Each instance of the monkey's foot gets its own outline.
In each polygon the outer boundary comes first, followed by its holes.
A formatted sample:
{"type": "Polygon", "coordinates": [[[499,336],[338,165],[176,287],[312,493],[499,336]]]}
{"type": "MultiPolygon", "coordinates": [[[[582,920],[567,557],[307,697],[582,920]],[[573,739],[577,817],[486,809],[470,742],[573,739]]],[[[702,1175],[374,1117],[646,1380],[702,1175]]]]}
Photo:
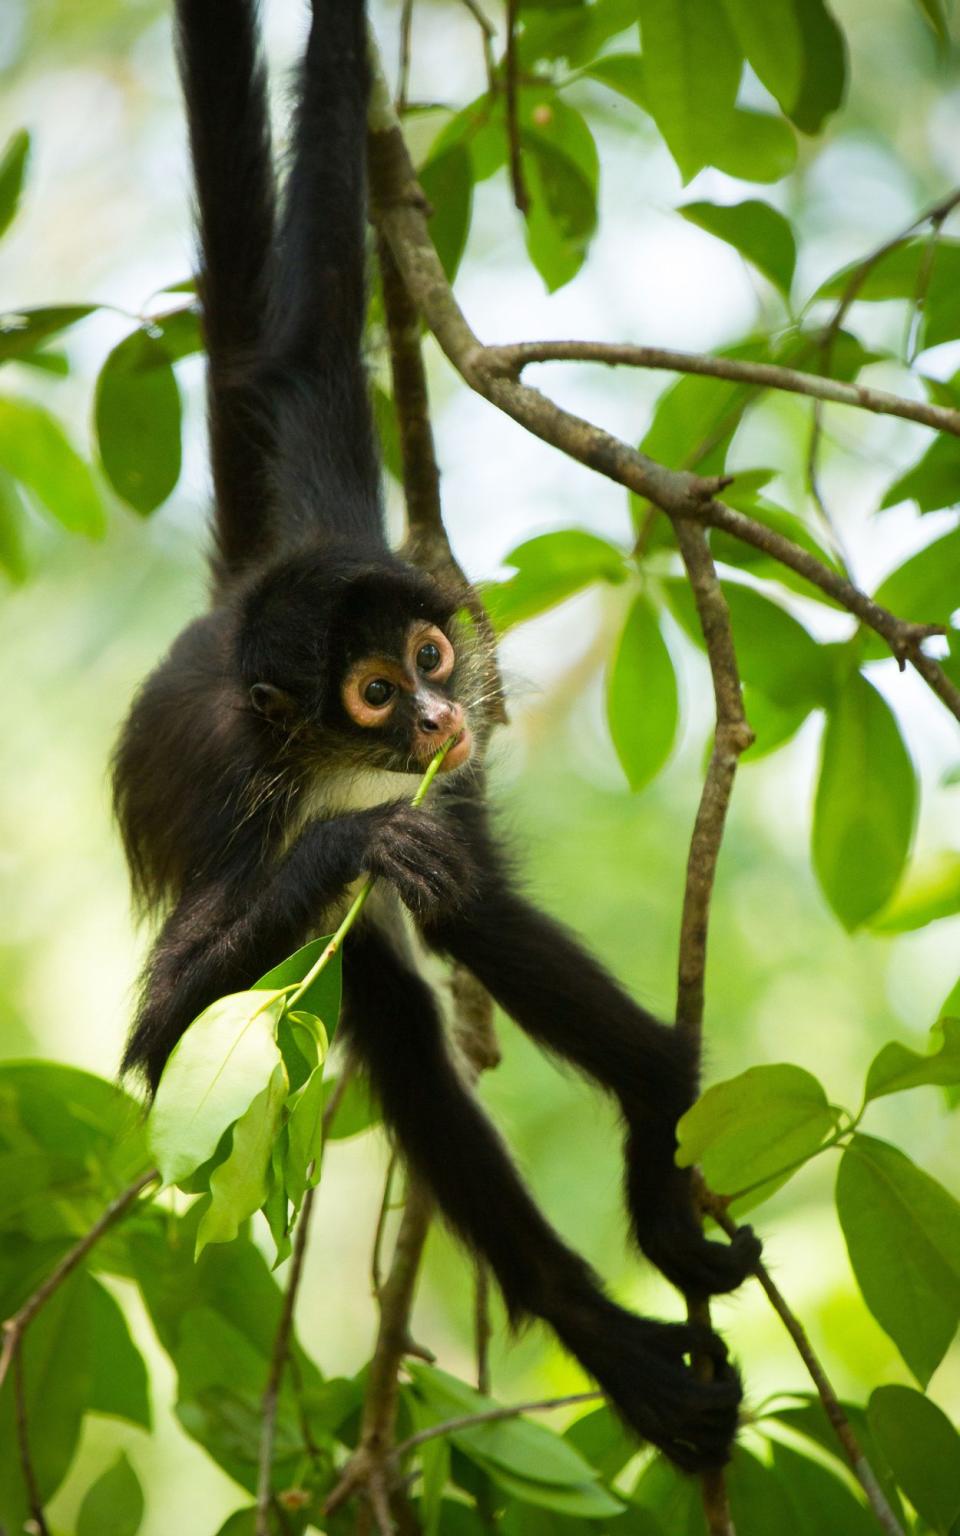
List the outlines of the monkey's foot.
{"type": "Polygon", "coordinates": [[[697,1325],[665,1324],[636,1317],[606,1301],[603,1313],[571,1330],[564,1328],[561,1336],[599,1383],[617,1411],[637,1435],[655,1445],[682,1470],[693,1473],[723,1466],[729,1458],[737,1426],[742,1390],[737,1370],[729,1363],[725,1344],[712,1330],[697,1325]],[[689,1359],[693,1352],[711,1359],[714,1379],[702,1382],[694,1375],[689,1359]]]}

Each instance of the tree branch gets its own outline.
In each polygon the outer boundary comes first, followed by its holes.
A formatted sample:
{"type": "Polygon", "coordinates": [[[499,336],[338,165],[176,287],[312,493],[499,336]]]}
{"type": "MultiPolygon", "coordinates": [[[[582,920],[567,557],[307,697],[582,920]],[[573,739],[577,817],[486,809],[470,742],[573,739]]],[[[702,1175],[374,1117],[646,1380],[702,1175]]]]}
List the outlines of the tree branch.
{"type": "MultiPolygon", "coordinates": [[[[800,1321],[792,1311],[762,1261],[756,1265],[755,1273],[773,1309],[782,1321],[810,1375],[831,1426],[881,1528],[891,1536],[904,1536],[904,1532],[883,1491],[866,1457],[835,1391],[800,1321]]],[[[732,1239],[737,1233],[737,1224],[730,1216],[724,1200],[701,1185],[699,1196],[701,1206],[732,1239]]]]}
{"type": "Polygon", "coordinates": [[[784,366],[634,344],[576,340],[521,342],[487,347],[486,354],[491,366],[500,367],[509,376],[517,377],[528,364],[581,361],[698,375],[797,394],[851,406],[877,414],[895,416],[960,436],[960,410],[910,399],[864,385],[836,380],[784,366]]]}
{"type": "Polygon", "coordinates": [[[67,1252],[54,1269],[14,1314],[2,1323],[3,1345],[0,1351],[0,1388],[3,1384],[11,1364],[18,1353],[23,1336],[35,1317],[108,1231],[127,1214],[145,1188],[160,1178],[158,1170],[151,1169],[137,1178],[110,1202],[102,1214],[85,1235],[67,1252]]]}
{"type": "MultiPolygon", "coordinates": [[[[675,525],[680,550],[695,602],[711,668],[716,714],[715,739],[697,813],[688,856],[679,948],[676,1025],[694,1045],[698,1067],[702,1053],[705,977],[710,909],[715,875],[739,757],[754,740],[743,709],[741,683],[727,604],[715,569],[703,527],[678,518],[675,525]]],[[[735,1536],[723,1469],[713,1469],[701,1475],[700,1486],[705,1518],[711,1536],[735,1536]]],[[[689,1319],[709,1328],[711,1320],[709,1303],[687,1299],[689,1319]]],[[[714,1366],[707,1357],[694,1356],[693,1369],[704,1379],[710,1380],[714,1366]]]]}
{"type": "Polygon", "coordinates": [[[913,625],[897,619],[795,544],[714,500],[731,477],[704,477],[664,467],[592,423],[561,408],[542,393],[504,374],[499,348],[486,348],[475,335],[456,301],[430,239],[424,203],[396,115],[392,112],[386,87],[374,85],[369,122],[370,171],[376,224],[393,252],[407,287],[446,356],[470,387],[545,442],[655,504],[674,521],[687,517],[721,527],[798,571],[882,635],[902,663],[908,660],[956,717],[960,720],[960,691],[920,648],[921,640],[939,627],[913,625]]]}
{"type": "Polygon", "coordinates": [[[19,1458],[29,1505],[34,1536],[50,1536],[30,1451],[27,1408],[22,1353],[18,1348],[13,1356],[13,1383],[17,1437],[19,1458]]]}
{"type": "Polygon", "coordinates": [[[530,204],[524,176],[518,110],[518,63],[516,55],[516,37],[518,0],[506,0],[506,20],[507,34],[505,64],[506,102],[506,117],[509,159],[509,172],[515,207],[526,217],[530,204]]]}
{"type": "Polygon", "coordinates": [[[503,1406],[473,1414],[461,1416],[427,1427],[413,1434],[394,1448],[393,1456],[398,1460],[415,1448],[433,1439],[478,1426],[515,1418],[528,1412],[545,1411],[586,1402],[592,1402],[603,1398],[603,1394],[599,1389],[559,1397],[536,1400],[510,1406],[503,1406]]]}

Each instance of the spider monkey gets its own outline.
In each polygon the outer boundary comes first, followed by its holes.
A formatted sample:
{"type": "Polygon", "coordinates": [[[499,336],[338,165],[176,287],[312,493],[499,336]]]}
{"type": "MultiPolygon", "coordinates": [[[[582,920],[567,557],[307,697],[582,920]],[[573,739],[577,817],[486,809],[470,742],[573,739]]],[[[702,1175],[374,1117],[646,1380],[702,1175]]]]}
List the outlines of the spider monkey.
{"type": "Polygon", "coordinates": [[[145,970],[142,999],[123,1062],[155,1088],[168,1055],[193,1018],[220,995],[242,989],[315,933],[331,931],[360,875],[378,876],[377,895],[345,947],[342,1033],[375,1087],[391,1132],[458,1234],[493,1267],[512,1319],[544,1319],[636,1431],[689,1471],[723,1464],[730,1451],[742,1389],[721,1340],[708,1329],[641,1319],[611,1302],[586,1263],[559,1238],[529,1196],[495,1131],[449,1055],[436,996],[416,964],[421,947],[466,966],[531,1038],[591,1076],[619,1102],[626,1131],[626,1195],[637,1245],[686,1294],[733,1290],[754,1264],[760,1245],[747,1229],[729,1245],[706,1240],[693,1213],[688,1173],[674,1166],[676,1120],[697,1095],[696,1067],[683,1036],[647,1015],[570,935],[521,896],[488,821],[478,757],[488,726],[466,644],[454,623],[459,595],[389,552],[384,534],[378,457],[362,354],[365,301],[365,123],[368,83],[363,0],[313,0],[285,192],[277,206],[256,0],[177,0],[179,52],[196,186],[215,517],[211,610],[187,627],[136,698],[114,756],[115,801],[137,897],[167,915],[145,970]],[[405,796],[441,742],[455,737],[428,809],[412,810],[405,796]],[[695,1347],[713,1359],[713,1380],[697,1380],[687,1358],[695,1347]]]}

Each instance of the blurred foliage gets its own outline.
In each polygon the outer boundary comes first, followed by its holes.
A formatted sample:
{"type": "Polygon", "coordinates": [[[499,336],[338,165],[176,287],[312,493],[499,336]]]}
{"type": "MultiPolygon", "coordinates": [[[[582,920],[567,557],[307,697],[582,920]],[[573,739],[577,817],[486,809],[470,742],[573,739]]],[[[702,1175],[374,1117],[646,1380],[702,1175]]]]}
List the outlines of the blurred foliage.
{"type": "MultiPolygon", "coordinates": [[[[747,757],[717,884],[709,981],[715,1081],[681,1123],[681,1156],[743,1210],[767,1203],[779,1276],[851,1402],[846,1411],[905,1530],[959,1533],[960,1206],[954,1196],[958,1139],[947,1108],[960,1097],[960,989],[953,946],[960,907],[956,815],[943,812],[960,755],[873,636],[760,552],[713,533],[757,742],[747,757]],[[902,1023],[934,1035],[901,1043],[902,1023]]],[[[515,133],[529,207],[511,260],[556,298],[583,291],[609,228],[619,240],[618,286],[630,291],[631,211],[605,202],[607,166],[628,155],[632,182],[657,187],[676,238],[699,238],[723,310],[728,256],[749,271],[747,311],[708,341],[726,356],[775,362],[960,406],[960,241],[949,232],[946,137],[960,98],[955,21],[947,0],[854,0],[557,0],[520,7],[517,122],[507,122],[502,20],[482,74],[452,100],[434,54],[408,118],[444,269],[469,284],[496,256],[509,208],[509,134],[515,133]],[[878,164],[885,204],[864,217],[878,164]]],[[[116,1192],[155,1159],[182,1194],[139,1207],[59,1289],[27,1334],[22,1361],[36,1481],[53,1529],[130,1536],[180,1523],[175,1489],[199,1477],[208,1505],[184,1504],[189,1530],[251,1533],[261,1407],[281,1298],[276,1278],[305,1189],[320,1177],[318,1120],[334,1079],[323,1075],[340,999],[335,976],[288,1008],[273,993],[307,975],[321,940],[240,996],[214,1005],[183,1038],[145,1131],[137,1104],[102,1077],[47,1059],[0,1066],[0,1315],[10,1316],[116,1192]]],[[[115,1047],[129,971],[116,851],[106,855],[98,766],[135,679],[198,601],[198,555],[178,522],[201,337],[191,287],[172,264],[135,312],[74,287],[67,243],[63,303],[29,302],[0,316],[0,564],[12,583],[0,639],[19,659],[6,687],[8,792],[0,807],[11,920],[0,962],[9,1055],[27,1050],[101,1065],[115,1047]],[[113,997],[110,1041],[84,1032],[113,997]]],[[[512,732],[530,765],[517,783],[499,773],[506,812],[528,829],[538,881],[630,983],[666,1004],[696,771],[708,717],[696,615],[666,519],[633,497],[613,534],[583,498],[574,514],[522,530],[489,556],[509,569],[483,591],[506,652],[527,631],[555,636],[564,671],[512,732]],[[567,643],[585,622],[597,632],[582,660],[567,643]]],[[[654,378],[641,448],[668,466],[736,475],[727,499],[837,569],[867,569],[876,598],[903,618],[945,625],[944,668],[959,683],[960,447],[954,438],[823,409],[722,380],[654,378]]],[[[643,1459],[604,1406],[557,1430],[521,1417],[429,1439],[408,1458],[415,1508],[427,1535],[501,1529],[509,1536],[702,1532],[698,1492],[660,1459],[643,1459]]],[[[370,1312],[353,1270],[356,1190],[375,1184],[377,1108],[353,1088],[334,1123],[318,1197],[329,1202],[322,1283],[313,1287],[280,1401],[273,1482],[285,1531],[351,1529],[346,1515],[317,1526],[317,1510],[357,1436],[370,1312]]],[[[873,1530],[824,1417],[759,1299],[745,1293],[724,1316],[755,1397],[751,1426],[729,1472],[730,1500],[739,1533],[873,1530]]],[[[14,112],[0,158],[0,272],[36,199],[81,229],[66,171],[33,179],[54,103],[44,80],[65,82],[84,58],[129,84],[156,37],[157,4],[70,6],[12,0],[1,60],[14,112]]],[[[483,1091],[510,1129],[552,1214],[640,1299],[621,1258],[611,1119],[508,1032],[507,1062],[483,1091]]],[[[467,1377],[470,1324],[463,1257],[435,1234],[421,1332],[467,1377]]],[[[416,1363],[401,1390],[401,1434],[491,1406],[457,1374],[416,1363]]],[[[498,1397],[576,1389],[576,1368],[535,1336],[495,1347],[498,1397]]],[[[30,1519],[9,1379],[0,1398],[0,1524],[15,1532],[30,1519]]],[[[429,26],[484,44],[466,9],[447,0],[417,9],[413,58],[429,26]]],[[[379,371],[375,398],[389,472],[397,467],[392,403],[379,371]]],[[[369,345],[382,356],[379,305],[373,296],[369,345]]],[[[29,291],[29,254],[11,272],[29,291]]]]}

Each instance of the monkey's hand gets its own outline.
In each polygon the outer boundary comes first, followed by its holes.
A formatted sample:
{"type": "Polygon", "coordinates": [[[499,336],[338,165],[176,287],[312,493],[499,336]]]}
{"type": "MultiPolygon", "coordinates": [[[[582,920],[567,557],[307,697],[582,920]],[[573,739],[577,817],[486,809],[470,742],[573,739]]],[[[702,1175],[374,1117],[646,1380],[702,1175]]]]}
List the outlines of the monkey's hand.
{"type": "Polygon", "coordinates": [[[441,814],[400,801],[377,809],[372,813],[367,854],[367,867],[372,875],[389,881],[413,914],[422,919],[443,912],[461,910],[475,887],[475,874],[472,863],[454,829],[441,814]]]}
{"type": "Polygon", "coordinates": [[[665,1188],[652,1192],[637,1163],[633,1163],[628,1178],[628,1189],[637,1241],[643,1252],[667,1278],[687,1295],[696,1297],[728,1292],[739,1286],[755,1267],[761,1253],[761,1242],[749,1226],[741,1227],[731,1242],[711,1240],[705,1237],[694,1209],[689,1170],[673,1169],[665,1188]]]}

